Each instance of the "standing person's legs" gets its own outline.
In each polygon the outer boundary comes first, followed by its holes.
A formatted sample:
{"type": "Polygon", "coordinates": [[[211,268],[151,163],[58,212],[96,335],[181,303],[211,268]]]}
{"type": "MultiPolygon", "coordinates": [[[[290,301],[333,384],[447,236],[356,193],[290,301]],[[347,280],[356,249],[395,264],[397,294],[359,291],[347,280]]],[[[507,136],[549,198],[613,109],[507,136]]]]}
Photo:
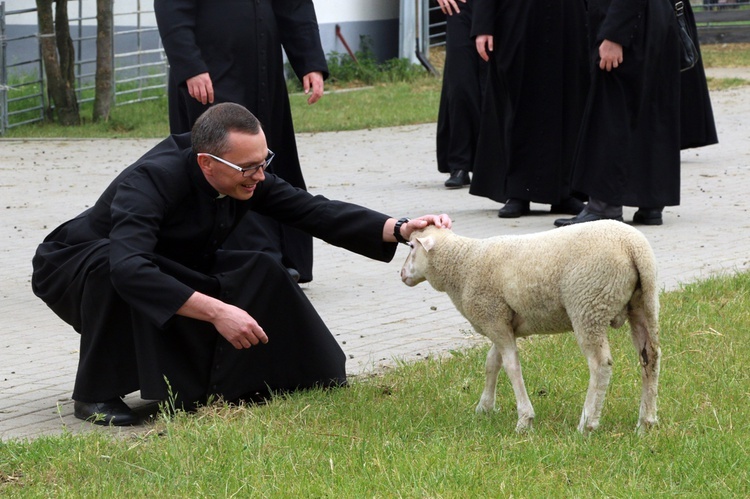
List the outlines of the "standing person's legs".
{"type": "Polygon", "coordinates": [[[438,171],[452,174],[445,184],[446,188],[459,188],[470,184],[470,173],[473,169],[480,119],[480,109],[482,97],[482,80],[486,75],[488,65],[482,61],[478,55],[473,40],[470,36],[471,22],[471,12],[469,4],[462,4],[460,13],[446,17],[446,60],[444,71],[438,122],[437,141],[438,171]]]}

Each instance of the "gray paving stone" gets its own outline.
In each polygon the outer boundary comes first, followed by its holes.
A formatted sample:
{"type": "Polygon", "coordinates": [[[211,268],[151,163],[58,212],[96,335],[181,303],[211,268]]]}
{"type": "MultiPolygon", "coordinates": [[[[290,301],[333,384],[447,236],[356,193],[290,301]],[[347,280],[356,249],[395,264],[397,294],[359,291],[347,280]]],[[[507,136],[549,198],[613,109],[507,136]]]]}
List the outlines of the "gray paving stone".
{"type": "MultiPolygon", "coordinates": [[[[30,287],[31,258],[38,243],[56,226],[91,205],[114,176],[158,141],[152,140],[14,140],[1,140],[4,159],[0,160],[0,262],[0,313],[4,319],[0,332],[0,439],[23,439],[63,432],[107,431],[126,436],[139,429],[103,429],[74,419],[70,399],[78,358],[78,335],[32,294],[30,287]]],[[[447,190],[441,185],[445,179],[435,168],[435,124],[383,129],[298,135],[300,154],[310,192],[359,203],[399,217],[442,212],[452,215],[455,232],[474,237],[551,231],[554,218],[545,206],[532,204],[533,215],[514,220],[498,219],[499,203],[469,195],[466,189],[447,190]]],[[[316,240],[314,282],[302,286],[350,358],[346,367],[351,374],[365,374],[392,366],[398,361],[414,361],[466,346],[488,343],[472,333],[470,325],[453,307],[446,295],[434,291],[427,283],[408,289],[397,276],[408,250],[401,246],[392,262],[386,264],[367,260],[316,240]]],[[[660,282],[663,289],[678,289],[681,284],[712,275],[747,270],[750,266],[750,222],[747,191],[750,187],[750,86],[712,94],[721,144],[682,152],[682,205],[666,208],[662,227],[639,227],[652,243],[660,266],[660,282]]],[[[125,400],[138,408],[149,404],[132,393],[125,400]]],[[[631,219],[635,208],[625,208],[626,222],[631,219]]]]}

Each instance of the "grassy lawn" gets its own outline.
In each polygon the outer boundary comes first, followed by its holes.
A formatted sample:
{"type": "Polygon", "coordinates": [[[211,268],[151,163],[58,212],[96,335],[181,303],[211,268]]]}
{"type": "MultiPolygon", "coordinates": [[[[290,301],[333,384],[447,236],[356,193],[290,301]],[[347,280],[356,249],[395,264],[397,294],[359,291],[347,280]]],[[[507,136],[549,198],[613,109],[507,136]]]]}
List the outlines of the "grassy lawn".
{"type": "Polygon", "coordinates": [[[575,432],[588,380],[588,369],[571,334],[519,341],[526,383],[537,413],[534,432],[519,435],[514,432],[516,418],[513,394],[505,374],[501,371],[498,392],[499,411],[490,416],[476,416],[473,409],[482,390],[485,347],[401,366],[381,376],[354,380],[347,389],[298,393],[255,407],[215,405],[192,415],[159,418],[148,432],[117,439],[102,433],[39,438],[30,443],[10,442],[0,444],[0,495],[4,497],[134,497],[217,497],[582,497],[748,497],[750,490],[750,375],[750,274],[712,279],[662,294],[661,332],[663,352],[659,426],[641,438],[635,435],[640,387],[639,365],[626,328],[610,333],[615,365],[599,431],[585,437],[575,432]]]}
{"type": "MultiPolygon", "coordinates": [[[[383,82],[352,89],[350,82],[329,82],[326,95],[316,105],[308,106],[305,94],[293,93],[290,97],[296,132],[317,132],[373,128],[433,122],[437,121],[437,113],[440,94],[441,80],[426,73],[417,76],[411,76],[408,82],[383,82]]],[[[84,125],[79,127],[64,127],[51,123],[39,123],[12,128],[5,133],[7,138],[83,137],[88,138],[102,137],[111,138],[158,138],[168,135],[167,108],[166,98],[135,104],[114,107],[109,123],[93,123],[85,118],[91,116],[90,104],[82,106],[81,115],[84,119],[84,125]]],[[[710,45],[702,47],[704,63],[707,67],[750,67],[750,44],[710,45]]],[[[720,90],[750,83],[740,79],[709,79],[709,85],[712,90],[720,90]]],[[[440,60],[440,54],[435,54],[435,58],[440,60]]]]}

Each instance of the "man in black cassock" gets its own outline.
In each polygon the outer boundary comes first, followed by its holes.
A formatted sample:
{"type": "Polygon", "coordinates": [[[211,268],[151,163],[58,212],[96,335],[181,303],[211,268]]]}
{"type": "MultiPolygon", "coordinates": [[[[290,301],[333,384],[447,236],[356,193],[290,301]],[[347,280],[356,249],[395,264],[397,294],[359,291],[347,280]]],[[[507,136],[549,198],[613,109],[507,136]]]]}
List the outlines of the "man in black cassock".
{"type": "Polygon", "coordinates": [[[583,208],[583,203],[575,195],[570,182],[574,153],[584,107],[588,82],[586,51],[585,0],[531,0],[525,1],[475,0],[473,7],[472,35],[476,37],[476,48],[482,58],[491,61],[481,116],[481,122],[472,182],[470,193],[506,204],[497,212],[500,218],[516,218],[530,213],[530,202],[549,204],[551,213],[578,214],[583,208]]]}
{"type": "Polygon", "coordinates": [[[255,393],[341,385],[346,382],[345,355],[304,294],[282,265],[264,252],[220,249],[247,211],[259,212],[336,245],[376,260],[389,261],[395,253],[396,241],[404,242],[412,232],[431,224],[450,228],[450,218],[445,215],[398,220],[357,205],[314,196],[265,171],[274,156],[257,119],[241,105],[226,103],[211,107],[196,123],[192,134],[171,135],[118,175],[92,207],[54,230],[38,248],[33,260],[32,289],[50,308],[81,335],[80,360],[73,393],[75,416],[104,424],[135,425],[139,419],[120,397],[138,389],[145,400],[167,400],[171,390],[179,407],[191,407],[217,394],[228,400],[242,399],[255,393]]]}
{"type": "Polygon", "coordinates": [[[473,169],[479,131],[481,106],[488,69],[488,63],[482,60],[476,52],[474,41],[471,37],[472,9],[475,0],[439,0],[438,4],[446,15],[446,44],[445,61],[437,124],[436,144],[437,167],[439,172],[451,174],[444,185],[451,190],[470,184],[470,173],[473,169]]]}
{"type": "MultiPolygon", "coordinates": [[[[260,0],[248,1],[214,0],[155,0],[154,9],[162,42],[170,64],[168,88],[170,129],[173,134],[189,132],[198,116],[213,102],[233,102],[241,104],[255,114],[263,125],[269,147],[278,153],[270,170],[297,188],[306,188],[299,161],[283,67],[282,45],[295,72],[302,82],[310,104],[316,102],[323,94],[323,81],[328,75],[328,68],[321,44],[313,0],[260,0]]],[[[312,240],[308,235],[255,214],[247,216],[248,228],[227,240],[227,247],[263,250],[278,259],[303,283],[312,280],[312,240]]]]}
{"type": "MultiPolygon", "coordinates": [[[[588,0],[590,88],[573,171],[573,188],[589,194],[589,202],[585,210],[574,218],[555,220],[555,226],[562,226],[608,218],[622,221],[623,205],[639,207],[633,218],[634,224],[661,225],[663,208],[680,204],[680,152],[682,148],[703,146],[717,141],[710,102],[702,65],[680,74],[680,45],[672,2],[639,0],[588,0]]],[[[695,31],[692,13],[688,7],[689,19],[695,31]]]]}

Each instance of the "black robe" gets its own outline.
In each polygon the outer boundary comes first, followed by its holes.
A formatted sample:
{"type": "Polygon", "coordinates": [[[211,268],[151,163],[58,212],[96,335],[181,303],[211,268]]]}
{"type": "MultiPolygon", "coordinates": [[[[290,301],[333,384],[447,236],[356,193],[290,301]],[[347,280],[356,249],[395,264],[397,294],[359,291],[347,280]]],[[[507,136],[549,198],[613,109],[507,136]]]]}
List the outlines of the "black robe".
{"type": "MultiPolygon", "coordinates": [[[[680,92],[681,103],[680,110],[681,149],[695,148],[718,143],[717,133],[702,58],[701,58],[694,67],[681,73],[680,92]]],[[[688,28],[696,47],[700,50],[698,35],[693,11],[690,2],[683,2],[684,10],[688,28]]]]}
{"type": "Polygon", "coordinates": [[[494,50],[491,54],[491,67],[483,104],[479,141],[470,193],[502,202],[512,198],[548,204],[559,203],[571,195],[570,177],[573,157],[587,90],[585,11],[583,0],[476,0],[474,8],[472,35],[489,34],[494,35],[494,50]]]}
{"type": "Polygon", "coordinates": [[[388,216],[359,206],[311,195],[269,173],[247,202],[218,196],[203,175],[190,148],[190,134],[168,137],[118,176],[91,208],[54,230],[38,248],[33,263],[32,289],[54,312],[81,334],[80,358],[73,399],[90,402],[105,400],[140,389],[142,398],[164,400],[169,396],[166,379],[181,403],[201,402],[214,393],[232,400],[257,391],[281,390],[342,384],[346,378],[344,354],[304,294],[278,263],[262,252],[221,250],[222,243],[249,210],[261,213],[367,257],[387,261],[394,256],[396,244],[382,242],[382,228],[388,216]],[[267,332],[270,343],[236,351],[209,323],[174,315],[196,290],[247,310],[267,332]]]}
{"type": "Polygon", "coordinates": [[[679,46],[671,3],[667,1],[643,0],[589,0],[589,65],[591,73],[591,84],[574,168],[573,187],[606,204],[645,207],[677,206],[680,201],[680,162],[681,132],[679,46]],[[610,72],[599,69],[598,49],[604,38],[623,45],[623,62],[610,72]]]}
{"type": "MultiPolygon", "coordinates": [[[[207,107],[189,96],[185,80],[206,71],[211,76],[215,93],[215,102],[233,102],[245,106],[261,121],[270,149],[278,153],[270,170],[297,188],[306,188],[300,166],[283,66],[282,45],[292,67],[299,78],[318,70],[328,77],[328,69],[320,39],[317,21],[312,0],[266,0],[244,1],[218,0],[155,0],[154,7],[160,34],[170,65],[168,88],[171,132],[176,134],[190,131],[194,122],[207,107]]],[[[228,247],[266,250],[282,259],[284,265],[299,270],[302,283],[312,279],[312,240],[305,234],[251,215],[242,237],[231,238],[228,247]]]]}
{"type": "Polygon", "coordinates": [[[449,173],[458,170],[472,171],[479,132],[481,104],[489,65],[479,57],[471,34],[472,8],[475,0],[469,0],[466,4],[459,3],[460,12],[446,17],[446,54],[437,125],[436,144],[437,162],[438,172],[449,173]]]}

